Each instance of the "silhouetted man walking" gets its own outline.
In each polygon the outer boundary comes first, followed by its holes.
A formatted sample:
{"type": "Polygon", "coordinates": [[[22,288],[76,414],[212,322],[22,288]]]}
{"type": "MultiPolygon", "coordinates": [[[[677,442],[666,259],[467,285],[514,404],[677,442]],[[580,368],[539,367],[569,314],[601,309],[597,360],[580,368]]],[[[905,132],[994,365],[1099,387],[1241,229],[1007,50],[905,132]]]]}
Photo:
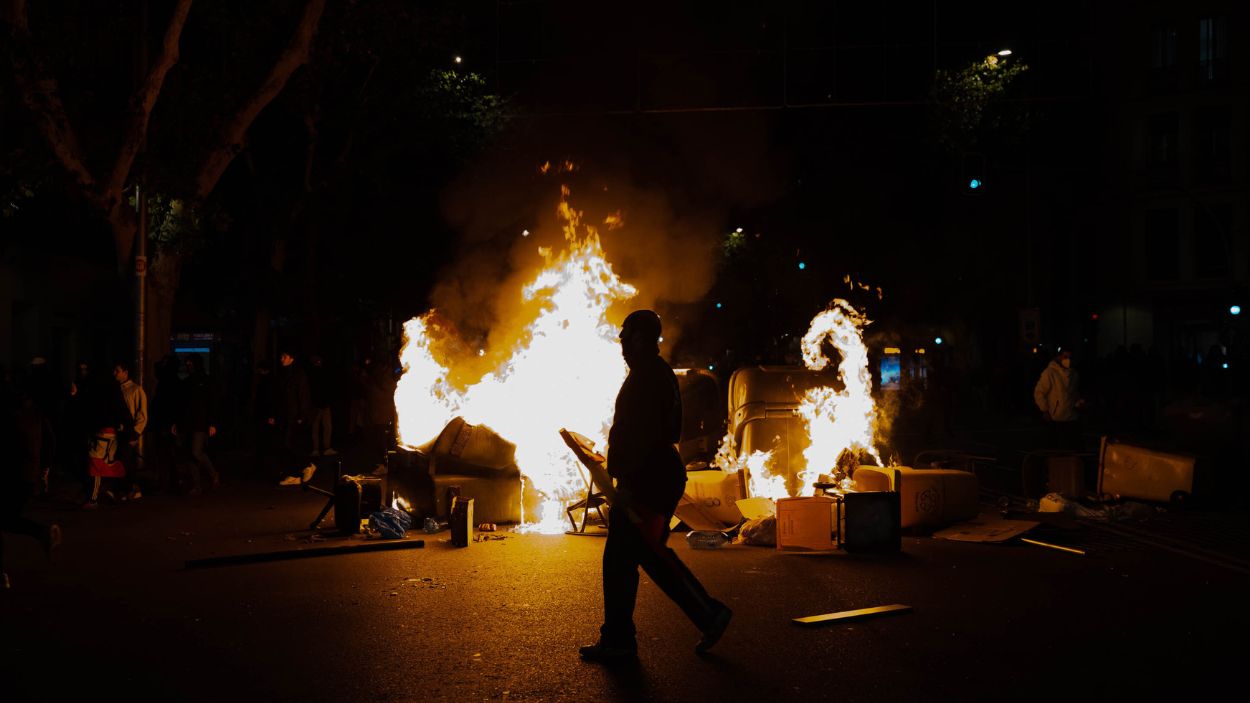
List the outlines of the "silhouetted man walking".
{"type": "Polygon", "coordinates": [[[618,394],[612,428],[609,435],[607,469],[617,484],[603,560],[604,618],[598,643],[579,648],[580,657],[600,662],[634,658],[637,650],[633,617],[641,565],[651,579],[673,600],[703,633],[695,652],[703,653],[720,639],[732,616],[730,609],[708,595],[695,577],[666,544],[671,517],[684,491],[686,472],[675,445],[680,439],[682,422],[680,393],[674,372],[659,355],[660,317],[651,310],[638,310],[626,317],[620,335],[623,354],[630,371],[618,394]]]}

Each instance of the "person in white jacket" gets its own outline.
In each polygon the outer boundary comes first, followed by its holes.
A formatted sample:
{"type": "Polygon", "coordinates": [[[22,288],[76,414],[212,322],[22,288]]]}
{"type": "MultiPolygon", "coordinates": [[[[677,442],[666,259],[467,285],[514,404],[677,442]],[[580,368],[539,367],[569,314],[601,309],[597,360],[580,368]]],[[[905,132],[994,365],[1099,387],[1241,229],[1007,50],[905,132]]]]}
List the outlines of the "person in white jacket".
{"type": "Polygon", "coordinates": [[[1035,386],[1033,394],[1034,400],[1044,419],[1052,427],[1052,441],[1056,444],[1056,448],[1074,448],[1079,439],[1079,410],[1084,404],[1079,395],[1079,375],[1072,367],[1072,356],[1070,350],[1061,350],[1043,371],[1035,386]]]}
{"type": "Polygon", "coordinates": [[[139,472],[142,459],[140,443],[148,421],[148,403],[146,394],[142,387],[131,379],[131,365],[124,360],[114,365],[113,374],[116,381],[120,384],[122,396],[132,421],[124,441],[120,447],[119,457],[125,466],[131,485],[127,499],[136,500],[142,497],[142,490],[135,476],[139,472]]]}

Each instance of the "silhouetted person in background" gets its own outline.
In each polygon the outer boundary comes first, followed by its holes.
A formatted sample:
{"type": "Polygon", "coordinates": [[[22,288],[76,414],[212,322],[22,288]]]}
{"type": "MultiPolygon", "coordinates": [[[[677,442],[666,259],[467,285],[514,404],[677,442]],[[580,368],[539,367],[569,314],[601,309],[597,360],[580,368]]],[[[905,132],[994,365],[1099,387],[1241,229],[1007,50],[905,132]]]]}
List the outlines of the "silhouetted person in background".
{"type": "Polygon", "coordinates": [[[118,383],[131,418],[131,423],[119,438],[118,457],[125,467],[130,485],[127,499],[136,500],[142,497],[142,490],[138,480],[142,457],[139,445],[148,424],[148,402],[144,389],[131,379],[131,366],[129,362],[121,361],[114,365],[113,376],[118,383]]]}
{"type": "Polygon", "coordinates": [[[75,396],[82,395],[82,407],[85,426],[90,428],[87,440],[88,472],[91,478],[91,493],[83,508],[92,509],[97,507],[101,499],[115,501],[120,490],[119,480],[126,476],[125,468],[118,456],[118,445],[129,430],[133,421],[124,400],[120,385],[114,381],[104,382],[88,379],[80,386],[76,383],[71,391],[75,396]]]}
{"type": "Polygon", "coordinates": [[[371,358],[365,358],[366,377],[364,389],[365,397],[365,428],[366,446],[369,456],[368,460],[376,465],[375,471],[385,471],[390,427],[395,418],[394,397],[396,381],[389,364],[382,362],[376,362],[371,358]]]}
{"type": "Polygon", "coordinates": [[[174,491],[178,487],[177,464],[175,458],[176,439],[172,432],[179,406],[179,376],[180,360],[176,354],[168,354],[155,364],[155,385],[151,400],[147,436],[144,442],[144,459],[150,473],[155,476],[156,489],[163,491],[174,491]]]}
{"type": "Polygon", "coordinates": [[[1079,376],[1072,366],[1072,353],[1065,348],[1057,354],[1042,372],[1034,389],[1034,400],[1050,430],[1050,441],[1053,449],[1077,449],[1080,443],[1079,409],[1084,405],[1079,396],[1079,376]]]}
{"type": "Polygon", "coordinates": [[[269,422],[269,418],[274,417],[274,397],[272,367],[268,361],[260,361],[256,367],[256,380],[252,412],[254,436],[253,461],[253,472],[260,474],[268,467],[268,461],[272,452],[275,439],[275,429],[269,422]]]}
{"type": "Polygon", "coordinates": [[[611,507],[609,531],[603,557],[604,620],[597,643],[579,648],[581,658],[597,661],[614,661],[636,657],[636,632],[633,617],[639,579],[638,566],[671,598],[703,633],[695,652],[703,653],[720,639],[732,616],[730,609],[708,595],[695,577],[666,544],[671,517],[684,491],[687,476],[675,444],[681,439],[682,411],[679,387],[672,369],[659,355],[660,317],[651,310],[638,310],[626,317],[620,335],[623,354],[630,370],[618,394],[608,442],[607,470],[617,481],[617,496],[611,507]]]}
{"type": "Polygon", "coordinates": [[[306,373],[295,363],[295,354],[290,351],[283,351],[279,358],[280,365],[274,374],[272,406],[273,415],[267,419],[268,424],[274,428],[276,436],[280,438],[279,462],[285,476],[278,484],[284,486],[299,485],[312,479],[317,466],[302,459],[303,455],[299,448],[311,409],[310,394],[306,373]]]}
{"type": "Polygon", "coordinates": [[[177,439],[178,448],[187,454],[191,464],[189,496],[201,494],[203,480],[208,479],[210,491],[220,485],[220,475],[206,452],[208,439],[216,435],[217,390],[212,380],[204,371],[202,358],[197,354],[190,354],[184,359],[188,376],[180,383],[179,398],[179,407],[171,432],[177,439]]]}
{"type": "Polygon", "coordinates": [[[312,355],[308,374],[311,408],[311,426],[312,456],[333,456],[338,453],[331,444],[333,427],[331,407],[332,395],[332,380],[322,358],[317,355],[312,355]]]}
{"type": "MultiPolygon", "coordinates": [[[[54,524],[47,526],[33,520],[25,515],[26,507],[51,462],[54,443],[49,419],[38,406],[29,388],[15,388],[13,398],[7,398],[0,408],[0,483],[0,534],[0,573],[4,569],[4,534],[23,535],[39,540],[49,558],[53,549],[61,540],[60,526],[54,524]]],[[[8,573],[3,573],[1,586],[6,590],[11,586],[8,573]]]]}

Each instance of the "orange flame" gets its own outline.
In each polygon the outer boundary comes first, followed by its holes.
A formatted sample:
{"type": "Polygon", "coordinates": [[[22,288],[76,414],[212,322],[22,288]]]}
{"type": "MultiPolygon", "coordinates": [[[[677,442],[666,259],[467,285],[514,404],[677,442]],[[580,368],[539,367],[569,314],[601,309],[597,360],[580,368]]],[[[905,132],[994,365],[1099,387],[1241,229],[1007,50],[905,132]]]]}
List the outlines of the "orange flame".
{"type": "Polygon", "coordinates": [[[411,448],[433,439],[451,418],[458,414],[471,424],[485,425],[517,445],[516,460],[528,487],[542,495],[540,514],[527,527],[534,531],[559,532],[564,529],[562,506],[584,488],[578,464],[560,438],[557,430],[570,424],[603,447],[612,417],[614,396],[628,373],[617,342],[618,328],[606,318],[608,307],[634,297],[636,289],[620,280],[606,259],[596,229],[582,223],[582,215],[562,198],[558,206],[567,248],[558,255],[544,249],[545,266],[520,291],[524,300],[537,303],[535,316],[499,366],[460,392],[449,383],[449,365],[435,356],[436,341],[448,331],[431,324],[432,312],[405,323],[405,344],[400,356],[404,371],[395,395],[401,443],[411,448]]]}
{"type": "MultiPolygon", "coordinates": [[[[840,392],[827,385],[810,389],[801,402],[797,412],[803,419],[809,442],[803,453],[804,467],[799,471],[797,495],[811,495],[814,491],[814,484],[822,472],[832,473],[838,458],[844,450],[867,453],[882,463],[873,441],[878,415],[871,393],[871,374],[869,370],[867,349],[862,339],[862,330],[870,321],[845,300],[838,299],[814,318],[802,340],[802,349],[805,367],[814,370],[824,369],[831,363],[822,350],[826,340],[839,352],[838,378],[844,386],[840,392]]],[[[749,489],[752,496],[776,499],[792,495],[787,487],[787,476],[773,471],[771,451],[754,451],[746,456],[739,456],[733,435],[729,434],[723,440],[714,463],[727,470],[747,469],[750,478],[749,489]]]]}

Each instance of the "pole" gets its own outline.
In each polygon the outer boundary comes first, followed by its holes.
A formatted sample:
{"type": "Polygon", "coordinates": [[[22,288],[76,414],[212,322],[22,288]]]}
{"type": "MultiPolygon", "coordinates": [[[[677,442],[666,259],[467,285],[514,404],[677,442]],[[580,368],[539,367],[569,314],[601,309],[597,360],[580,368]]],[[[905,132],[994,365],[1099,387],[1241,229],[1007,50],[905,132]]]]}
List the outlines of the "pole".
{"type": "Polygon", "coordinates": [[[136,186],[136,193],[138,224],[136,240],[135,275],[136,296],[135,319],[135,368],[137,376],[136,380],[140,387],[144,387],[146,362],[146,305],[147,241],[148,237],[147,226],[147,192],[142,186],[136,186]]]}
{"type": "MultiPolygon", "coordinates": [[[[141,388],[145,388],[146,352],[147,243],[148,237],[147,224],[147,189],[141,185],[136,185],[137,226],[134,267],[136,295],[135,320],[135,365],[136,381],[141,388]]],[[[149,67],[148,35],[149,25],[149,3],[145,0],[142,7],[141,18],[139,70],[139,80],[144,81],[149,67]]],[[[140,184],[146,174],[145,141],[140,152],[140,184]]]]}

